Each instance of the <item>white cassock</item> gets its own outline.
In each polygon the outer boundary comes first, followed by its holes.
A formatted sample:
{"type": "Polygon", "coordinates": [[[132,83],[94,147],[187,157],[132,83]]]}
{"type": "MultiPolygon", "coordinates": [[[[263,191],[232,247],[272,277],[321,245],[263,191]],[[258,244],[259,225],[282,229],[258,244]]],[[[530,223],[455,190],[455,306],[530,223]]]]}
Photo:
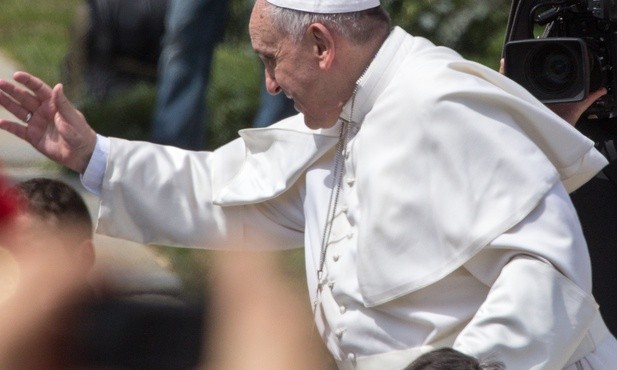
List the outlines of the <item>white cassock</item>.
{"type": "Polygon", "coordinates": [[[559,369],[564,368],[613,369],[617,361],[617,342],[606,330],[591,294],[589,258],[578,220],[567,194],[592,177],[606,162],[589,141],[516,84],[496,72],[462,58],[455,53],[395,28],[359,82],[356,96],[346,103],[339,121],[332,129],[309,131],[300,114],[264,129],[242,130],[240,138],[212,152],[191,152],[150,144],[101,137],[83,183],[101,191],[98,232],[140,242],[215,248],[257,245],[263,235],[271,248],[305,247],[308,288],[314,302],[316,326],[341,369],[379,370],[402,369],[423,352],[446,345],[481,358],[492,356],[505,362],[508,369],[559,369]],[[337,161],[342,169],[340,183],[334,169],[337,161]],[[337,149],[343,125],[344,146],[337,149]]]}

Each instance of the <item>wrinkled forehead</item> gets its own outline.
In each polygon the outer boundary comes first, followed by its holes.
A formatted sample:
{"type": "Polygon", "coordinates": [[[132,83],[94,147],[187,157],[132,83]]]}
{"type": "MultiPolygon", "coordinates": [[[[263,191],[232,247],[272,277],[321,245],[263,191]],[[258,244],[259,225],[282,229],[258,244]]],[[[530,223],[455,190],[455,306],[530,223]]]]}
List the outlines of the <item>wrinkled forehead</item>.
{"type": "Polygon", "coordinates": [[[272,22],[271,17],[268,12],[264,12],[263,9],[260,9],[256,6],[252,14],[249,26],[249,33],[253,49],[258,53],[263,54],[271,53],[278,49],[279,45],[284,37],[283,33],[274,26],[272,22]]]}
{"type": "Polygon", "coordinates": [[[253,9],[249,22],[249,33],[252,43],[256,42],[260,42],[263,37],[267,36],[269,30],[273,29],[272,23],[270,18],[265,10],[266,4],[264,0],[257,0],[253,9]]]}

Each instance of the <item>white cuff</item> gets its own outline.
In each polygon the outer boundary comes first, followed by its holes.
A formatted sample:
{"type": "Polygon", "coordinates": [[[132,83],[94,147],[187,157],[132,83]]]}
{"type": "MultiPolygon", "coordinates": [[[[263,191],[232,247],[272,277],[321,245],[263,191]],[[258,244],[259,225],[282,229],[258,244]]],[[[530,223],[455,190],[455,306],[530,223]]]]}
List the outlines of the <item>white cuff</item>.
{"type": "Polygon", "coordinates": [[[84,173],[80,175],[81,183],[87,190],[95,195],[100,197],[102,190],[102,185],[105,173],[107,161],[110,153],[110,142],[109,138],[97,134],[97,141],[92,156],[84,173]]]}

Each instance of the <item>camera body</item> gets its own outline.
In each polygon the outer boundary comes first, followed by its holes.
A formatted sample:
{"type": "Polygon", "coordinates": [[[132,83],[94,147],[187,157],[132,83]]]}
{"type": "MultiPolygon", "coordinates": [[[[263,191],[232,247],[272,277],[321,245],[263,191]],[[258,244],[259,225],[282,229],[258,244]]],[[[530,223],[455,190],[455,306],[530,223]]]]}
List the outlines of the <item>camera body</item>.
{"type": "Polygon", "coordinates": [[[603,119],[617,117],[617,78],[614,73],[617,62],[617,0],[513,0],[503,53],[505,61],[504,71],[506,75],[526,88],[543,103],[563,103],[583,100],[590,92],[602,87],[607,88],[608,93],[593,104],[586,113],[585,118],[592,119],[603,119]],[[539,38],[534,35],[534,30],[544,28],[539,38]]]}

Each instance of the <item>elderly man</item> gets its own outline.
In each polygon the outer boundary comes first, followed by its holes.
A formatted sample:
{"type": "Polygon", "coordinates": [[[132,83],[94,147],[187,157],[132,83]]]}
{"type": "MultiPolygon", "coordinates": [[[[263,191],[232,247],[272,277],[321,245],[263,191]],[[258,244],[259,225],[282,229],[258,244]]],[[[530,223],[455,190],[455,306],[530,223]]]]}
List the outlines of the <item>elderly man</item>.
{"type": "Polygon", "coordinates": [[[168,147],[97,136],[64,96],[61,85],[51,88],[30,74],[18,73],[13,78],[28,89],[0,80],[1,104],[27,124],[0,120],[0,126],[23,138],[49,157],[83,174],[83,183],[102,198],[97,231],[142,242],[225,248],[236,246],[290,248],[304,244],[308,285],[318,330],[340,369],[403,369],[423,353],[445,345],[477,358],[494,356],[510,369],[611,369],[617,362],[617,342],[606,330],[591,292],[589,258],[579,224],[567,193],[584,183],[606,163],[588,140],[512,81],[451,51],[392,26],[378,0],[256,0],[249,27],[253,47],[265,64],[266,84],[270,94],[284,93],[293,99],[300,114],[264,129],[243,130],[240,138],[212,152],[190,152],[168,147]]]}

